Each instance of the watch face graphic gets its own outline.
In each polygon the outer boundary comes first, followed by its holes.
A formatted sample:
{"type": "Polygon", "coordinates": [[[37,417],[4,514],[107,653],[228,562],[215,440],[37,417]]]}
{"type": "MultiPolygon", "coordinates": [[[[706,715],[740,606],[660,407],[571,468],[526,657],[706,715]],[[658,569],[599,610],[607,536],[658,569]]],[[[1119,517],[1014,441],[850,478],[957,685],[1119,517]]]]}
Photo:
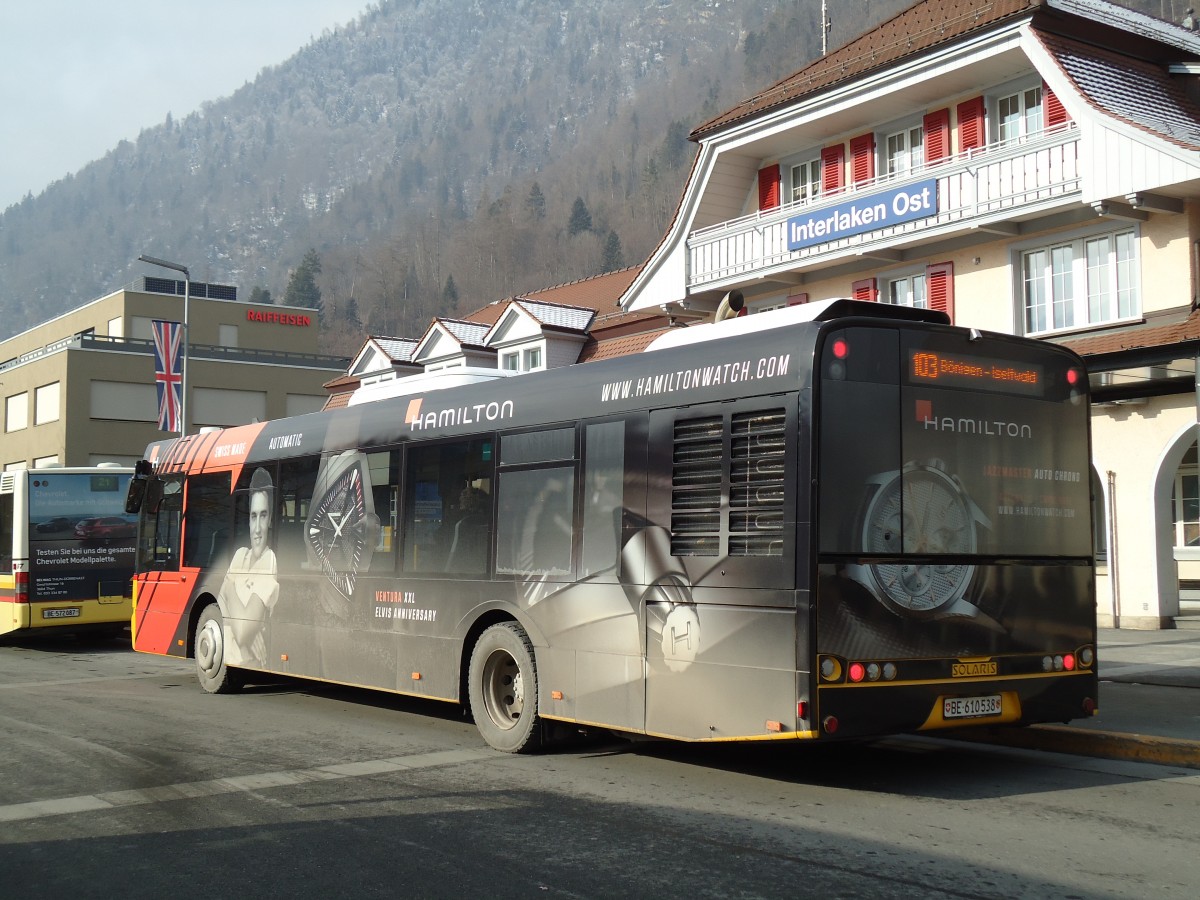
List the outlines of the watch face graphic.
{"type": "MultiPolygon", "coordinates": [[[[863,519],[862,544],[866,555],[904,555],[960,557],[975,554],[977,546],[976,526],[982,518],[957,481],[936,466],[909,465],[886,478],[870,500],[863,519]]],[[[963,598],[974,575],[975,566],[958,563],[937,564],[905,562],[877,562],[862,567],[866,583],[885,604],[900,612],[925,613],[935,612],[963,598]]]]}
{"type": "Polygon", "coordinates": [[[353,593],[357,574],[368,565],[376,543],[378,522],[374,513],[372,496],[364,476],[364,461],[357,451],[348,451],[337,457],[325,461],[317,483],[317,490],[305,528],[307,544],[328,579],[343,596],[350,598],[353,593]]]}

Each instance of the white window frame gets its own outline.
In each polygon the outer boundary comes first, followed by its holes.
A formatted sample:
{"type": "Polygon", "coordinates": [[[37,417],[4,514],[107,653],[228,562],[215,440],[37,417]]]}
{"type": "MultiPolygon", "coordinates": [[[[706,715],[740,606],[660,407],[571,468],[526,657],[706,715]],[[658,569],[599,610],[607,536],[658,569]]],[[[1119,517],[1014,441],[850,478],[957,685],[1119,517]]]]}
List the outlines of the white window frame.
{"type": "Polygon", "coordinates": [[[501,353],[501,369],[508,371],[520,371],[520,355],[519,351],[501,353]]]}
{"type": "Polygon", "coordinates": [[[6,397],[5,404],[5,432],[9,433],[26,429],[29,425],[29,393],[27,391],[6,397]]]}
{"type": "Polygon", "coordinates": [[[1024,86],[997,96],[994,104],[995,110],[996,133],[993,139],[1002,144],[1021,141],[1040,133],[1043,129],[1043,117],[1042,113],[1043,99],[1041,84],[1024,86]]]}
{"type": "Polygon", "coordinates": [[[888,276],[881,279],[880,301],[888,304],[928,310],[928,291],[926,271],[922,270],[888,276]]]}
{"type": "Polygon", "coordinates": [[[885,174],[890,177],[900,177],[921,168],[924,164],[924,139],[923,126],[918,123],[909,125],[899,130],[887,133],[883,141],[885,174]]]}
{"type": "Polygon", "coordinates": [[[57,381],[36,388],[34,394],[34,426],[58,421],[61,416],[61,383],[57,381]]]}
{"type": "Polygon", "coordinates": [[[1014,270],[1020,317],[1019,334],[1038,335],[1078,330],[1141,319],[1139,229],[1134,227],[1094,230],[1046,243],[1030,244],[1015,250],[1014,270]]]}
{"type": "Polygon", "coordinates": [[[527,372],[541,370],[545,368],[544,360],[545,356],[542,346],[536,346],[524,349],[522,353],[522,370],[527,372]]]}
{"type": "Polygon", "coordinates": [[[1196,551],[1200,546],[1200,466],[1197,461],[1197,448],[1194,442],[1181,462],[1175,474],[1171,499],[1175,549],[1196,551]],[[1186,517],[1188,500],[1192,501],[1195,517],[1186,517]],[[1196,541],[1190,546],[1188,541],[1196,541]],[[1188,492],[1192,492],[1192,496],[1188,496],[1188,492]]]}
{"type": "Polygon", "coordinates": [[[820,195],[821,189],[821,160],[819,155],[813,158],[789,166],[790,180],[790,199],[793,204],[813,203],[820,195]]]}

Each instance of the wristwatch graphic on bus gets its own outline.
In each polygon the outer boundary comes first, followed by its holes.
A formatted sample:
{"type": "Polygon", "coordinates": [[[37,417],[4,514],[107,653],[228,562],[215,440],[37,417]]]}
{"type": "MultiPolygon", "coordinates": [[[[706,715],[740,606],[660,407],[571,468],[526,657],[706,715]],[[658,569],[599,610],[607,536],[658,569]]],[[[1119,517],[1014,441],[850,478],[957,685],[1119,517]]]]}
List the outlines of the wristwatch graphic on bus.
{"type": "Polygon", "coordinates": [[[358,572],[366,570],[377,543],[379,522],[375,514],[366,457],[360,451],[348,450],[335,457],[325,458],[322,462],[305,527],[305,535],[307,546],[330,582],[347,600],[352,596],[358,572]]]}
{"type": "MultiPolygon", "coordinates": [[[[969,496],[958,478],[947,473],[943,461],[931,460],[926,463],[912,462],[897,470],[877,475],[868,480],[868,490],[860,520],[861,552],[866,556],[902,556],[962,558],[974,556],[979,547],[979,529],[990,529],[991,522],[969,496]]],[[[1000,629],[1000,625],[967,598],[976,573],[976,565],[959,562],[919,562],[900,560],[893,562],[882,561],[846,566],[846,574],[867,588],[887,608],[900,616],[939,619],[949,617],[962,617],[989,628],[1000,629]]]]}

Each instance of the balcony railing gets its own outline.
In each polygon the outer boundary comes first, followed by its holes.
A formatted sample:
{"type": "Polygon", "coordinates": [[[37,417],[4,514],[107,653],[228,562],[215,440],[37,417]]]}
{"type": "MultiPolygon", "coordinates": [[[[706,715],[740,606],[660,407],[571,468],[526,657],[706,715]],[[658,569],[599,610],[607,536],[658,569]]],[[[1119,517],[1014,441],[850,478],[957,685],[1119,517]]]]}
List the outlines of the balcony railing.
{"type": "Polygon", "coordinates": [[[689,288],[693,290],[796,267],[816,259],[860,254],[867,247],[877,248],[907,242],[914,234],[956,230],[1011,218],[1045,207],[1058,206],[1080,192],[1078,161],[1079,132],[1074,124],[1002,144],[993,144],[897,175],[882,176],[835,193],[738,218],[692,232],[688,240],[689,288]],[[788,250],[787,221],[798,214],[814,214],[852,199],[936,177],[937,181],[937,212],[932,216],[794,250],[788,250]]]}
{"type": "MultiPolygon", "coordinates": [[[[343,357],[259,348],[233,348],[217,345],[191,343],[188,354],[190,360],[202,359],[229,362],[255,363],[342,372],[348,368],[351,359],[343,357]]],[[[154,355],[154,344],[152,340],[97,335],[89,330],[64,338],[0,363],[0,373],[7,370],[61,351],[74,349],[97,350],[148,355],[154,355]]]]}

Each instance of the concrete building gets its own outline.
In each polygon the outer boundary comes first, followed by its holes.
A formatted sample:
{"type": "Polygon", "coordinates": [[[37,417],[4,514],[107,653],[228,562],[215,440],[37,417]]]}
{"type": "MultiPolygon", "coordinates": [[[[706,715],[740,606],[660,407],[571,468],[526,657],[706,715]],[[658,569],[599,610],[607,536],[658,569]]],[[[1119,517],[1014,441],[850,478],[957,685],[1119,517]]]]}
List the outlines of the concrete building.
{"type": "Polygon", "coordinates": [[[1180,588],[1200,587],[1200,489],[1195,446],[1197,423],[1196,361],[1200,350],[1200,106],[1200,36],[1190,30],[1099,0],[924,0],[850,43],[693,130],[699,153],[669,232],[620,298],[626,312],[657,310],[679,319],[710,316],[727,292],[740,292],[751,312],[838,296],[944,309],[957,324],[1063,342],[1086,354],[1093,388],[1094,494],[1097,500],[1098,618],[1102,626],[1170,628],[1180,611],[1180,588]]]}
{"type": "MultiPolygon", "coordinates": [[[[148,442],[168,436],[157,427],[158,408],[151,323],[154,319],[183,321],[183,281],[146,277],[134,288],[125,288],[0,342],[0,390],[4,399],[3,429],[0,433],[0,463],[5,469],[54,465],[79,466],[108,461],[130,464],[141,457],[148,442]]],[[[347,360],[317,354],[318,321],[314,310],[236,302],[236,288],[194,282],[190,286],[189,310],[188,413],[191,432],[207,426],[226,426],[319,410],[327,396],[321,384],[346,370],[347,360]]]]}

